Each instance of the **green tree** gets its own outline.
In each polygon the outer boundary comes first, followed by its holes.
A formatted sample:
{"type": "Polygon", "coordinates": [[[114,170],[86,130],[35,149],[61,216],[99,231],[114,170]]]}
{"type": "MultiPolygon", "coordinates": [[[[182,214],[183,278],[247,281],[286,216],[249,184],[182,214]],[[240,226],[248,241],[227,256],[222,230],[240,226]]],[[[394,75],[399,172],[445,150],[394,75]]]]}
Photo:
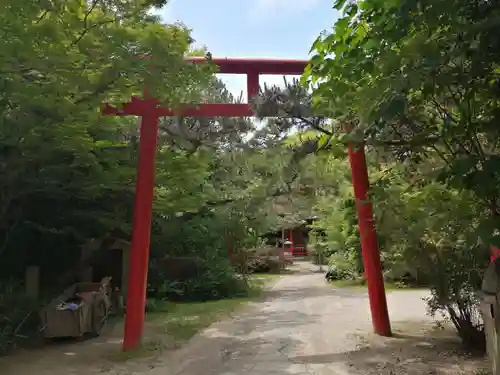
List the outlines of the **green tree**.
{"type": "Polygon", "coordinates": [[[323,32],[311,48],[314,55],[303,79],[314,86],[313,102],[317,112],[336,119],[336,123],[350,126],[353,130],[344,140],[366,143],[373,156],[372,161],[377,167],[398,169],[378,178],[372,195],[379,211],[385,207],[385,220],[378,221],[382,235],[381,244],[391,261],[417,264],[422,270],[427,266],[423,258],[416,259],[411,249],[421,249],[433,266],[446,264],[429,281],[434,292],[430,307],[446,310],[466,342],[474,335],[468,327],[481,330],[481,323],[474,319],[475,302],[471,291],[476,288],[487,260],[488,244],[499,244],[496,229],[498,222],[498,126],[498,68],[499,58],[496,47],[499,39],[494,36],[499,8],[497,2],[436,1],[430,2],[419,0],[383,1],[375,0],[353,1],[337,0],[334,6],[344,13],[331,32],[323,32]]]}
{"type": "MultiPolygon", "coordinates": [[[[136,121],[131,119],[102,117],[100,111],[102,102],[116,104],[128,101],[133,94],[141,97],[145,87],[166,105],[175,107],[178,103],[197,101],[212,81],[210,65],[196,66],[184,61],[192,41],[189,30],[182,25],[162,25],[157,18],[150,15],[151,3],[144,1],[55,1],[4,2],[1,7],[0,76],[0,265],[2,302],[0,315],[10,316],[14,322],[25,317],[16,309],[23,304],[10,301],[9,296],[20,297],[16,289],[27,265],[36,264],[42,267],[42,287],[51,286],[59,293],[68,281],[59,279],[80,258],[80,247],[92,238],[129,237],[135,176],[138,134],[136,121]]],[[[166,211],[177,211],[167,202],[174,201],[187,207],[196,205],[178,191],[192,187],[193,182],[206,176],[207,164],[202,156],[187,158],[161,146],[157,161],[163,171],[181,170],[187,179],[172,178],[172,174],[160,173],[157,206],[166,211]]],[[[9,324],[1,331],[8,336],[14,325],[9,324]]]]}
{"type": "Polygon", "coordinates": [[[459,0],[452,3],[441,1],[432,3],[416,0],[385,2],[370,0],[355,2],[339,0],[334,3],[345,14],[336,24],[333,32],[322,34],[313,45],[314,56],[304,78],[315,85],[314,101],[318,111],[342,122],[349,122],[355,127],[351,138],[383,146],[400,160],[411,158],[417,160],[422,158],[441,159],[435,165],[441,172],[440,178],[453,186],[472,190],[485,203],[492,214],[491,223],[485,223],[481,236],[485,243],[496,243],[497,239],[492,228],[496,228],[498,199],[497,146],[498,142],[497,117],[498,90],[497,86],[499,57],[493,47],[497,40],[493,26],[498,15],[497,2],[482,2],[477,4],[459,0]]]}
{"type": "Polygon", "coordinates": [[[186,28],[181,25],[163,25],[148,13],[150,7],[146,2],[56,1],[22,3],[11,1],[3,5],[0,50],[0,84],[2,88],[0,131],[1,175],[0,246],[2,253],[16,237],[16,249],[33,247],[38,241],[32,236],[24,236],[21,231],[42,232],[49,236],[65,233],[70,237],[93,237],[99,232],[120,229],[128,214],[124,206],[130,199],[135,171],[135,127],[132,121],[102,118],[99,111],[102,102],[126,102],[133,95],[141,95],[144,87],[169,105],[196,99],[209,78],[206,69],[185,63],[184,58],[192,41],[186,28]]]}

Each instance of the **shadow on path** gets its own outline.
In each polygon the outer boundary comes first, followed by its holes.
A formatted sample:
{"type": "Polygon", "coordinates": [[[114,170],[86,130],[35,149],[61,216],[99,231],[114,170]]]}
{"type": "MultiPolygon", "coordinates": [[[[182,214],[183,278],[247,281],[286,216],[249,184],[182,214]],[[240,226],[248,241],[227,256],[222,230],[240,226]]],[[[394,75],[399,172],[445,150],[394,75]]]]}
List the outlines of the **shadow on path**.
{"type": "Polygon", "coordinates": [[[356,375],[379,374],[399,374],[404,375],[441,374],[457,375],[462,374],[475,374],[486,368],[484,357],[475,357],[462,350],[454,332],[449,331],[445,334],[441,333],[436,336],[428,332],[396,335],[392,338],[371,337],[357,349],[340,353],[328,353],[324,354],[289,357],[290,362],[312,365],[322,365],[327,368],[335,364],[343,364],[349,368],[348,374],[356,375]]]}
{"type": "Polygon", "coordinates": [[[368,296],[366,290],[360,289],[336,288],[328,286],[327,288],[309,287],[305,286],[299,289],[295,288],[288,288],[266,291],[266,300],[272,300],[277,299],[294,301],[299,299],[323,297],[327,297],[352,299],[362,299],[367,300],[368,296]]]}

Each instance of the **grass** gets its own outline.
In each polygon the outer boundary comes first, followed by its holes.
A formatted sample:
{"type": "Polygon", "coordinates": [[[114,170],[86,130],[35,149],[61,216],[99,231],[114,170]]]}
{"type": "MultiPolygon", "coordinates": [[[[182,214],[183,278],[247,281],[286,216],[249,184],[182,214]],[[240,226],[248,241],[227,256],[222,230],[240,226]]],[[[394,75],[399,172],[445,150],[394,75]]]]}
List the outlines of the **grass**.
{"type": "Polygon", "coordinates": [[[155,302],[154,311],[147,314],[145,328],[145,338],[142,346],[139,350],[116,353],[110,359],[114,361],[120,361],[157,356],[165,350],[178,348],[199,332],[215,322],[230,316],[237,310],[252,301],[257,300],[263,296],[263,292],[275,282],[281,276],[278,274],[254,274],[249,278],[250,290],[249,295],[243,298],[235,298],[201,302],[178,303],[174,302],[155,302]]]}
{"type": "Polygon", "coordinates": [[[177,303],[168,302],[164,303],[161,309],[149,314],[148,318],[156,322],[163,329],[164,333],[168,334],[177,342],[184,342],[188,340],[201,330],[209,326],[222,318],[229,316],[242,306],[262,296],[265,289],[278,279],[280,275],[268,274],[255,274],[249,279],[250,287],[250,292],[248,296],[243,298],[234,298],[203,302],[177,303]]]}
{"type": "Polygon", "coordinates": [[[222,318],[230,315],[239,307],[249,300],[241,297],[237,299],[229,299],[214,301],[186,303],[165,303],[162,307],[165,311],[158,311],[148,314],[148,320],[155,325],[157,330],[161,333],[168,334],[178,344],[188,340],[201,330],[209,326],[216,321],[222,318]]]}

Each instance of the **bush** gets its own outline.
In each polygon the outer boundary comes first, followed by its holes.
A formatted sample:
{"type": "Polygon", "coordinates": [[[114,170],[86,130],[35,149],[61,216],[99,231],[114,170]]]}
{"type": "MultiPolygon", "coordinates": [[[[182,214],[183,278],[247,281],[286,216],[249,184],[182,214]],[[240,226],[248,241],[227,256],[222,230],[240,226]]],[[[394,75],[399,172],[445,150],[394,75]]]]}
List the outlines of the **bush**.
{"type": "Polygon", "coordinates": [[[21,285],[17,285],[7,282],[0,284],[0,355],[4,355],[18,343],[20,339],[26,336],[31,337],[38,331],[39,321],[35,311],[38,311],[39,305],[31,299],[25,296],[25,292],[21,285]]]}
{"type": "MultiPolygon", "coordinates": [[[[455,327],[460,338],[466,347],[473,350],[485,350],[485,338],[484,327],[476,295],[481,286],[483,271],[486,267],[487,251],[481,248],[455,247],[449,248],[434,249],[433,266],[429,269],[428,276],[431,283],[431,297],[426,300],[430,314],[434,315],[439,312],[443,313],[455,327]],[[482,253],[484,257],[479,256],[482,253]]],[[[426,251],[431,252],[432,248],[426,251]]]]}
{"type": "Polygon", "coordinates": [[[285,266],[285,262],[281,261],[282,260],[272,258],[268,256],[259,256],[248,261],[248,268],[249,273],[259,273],[278,272],[285,266]]]}
{"type": "Polygon", "coordinates": [[[201,301],[243,296],[248,293],[248,286],[245,280],[238,276],[234,270],[229,264],[226,259],[214,258],[216,259],[204,260],[198,259],[190,261],[192,268],[185,268],[187,272],[183,274],[177,273],[173,277],[166,272],[171,266],[172,262],[158,263],[152,269],[148,284],[148,294],[150,298],[178,301],[201,301]]]}
{"type": "Polygon", "coordinates": [[[257,273],[278,272],[291,262],[284,260],[281,256],[281,249],[274,246],[259,246],[251,249],[243,250],[237,253],[241,256],[234,262],[237,269],[244,274],[257,273]]]}
{"type": "Polygon", "coordinates": [[[357,271],[355,262],[347,257],[342,253],[337,253],[330,256],[328,266],[328,270],[325,277],[328,281],[345,280],[353,280],[358,279],[360,275],[357,271]]]}
{"type": "Polygon", "coordinates": [[[247,269],[249,273],[263,273],[270,272],[271,270],[271,265],[265,257],[258,257],[250,259],[249,259],[247,263],[247,269]]]}
{"type": "Polygon", "coordinates": [[[470,348],[484,348],[485,344],[483,327],[474,292],[480,288],[483,273],[487,265],[489,252],[486,246],[477,246],[480,225],[487,216],[487,210],[479,204],[473,195],[466,191],[454,190],[445,185],[431,182],[415,187],[408,186],[405,182],[406,178],[393,170],[389,186],[382,183],[376,191],[378,206],[378,230],[383,234],[384,262],[388,276],[401,278],[410,275],[418,285],[424,283],[431,289],[431,296],[427,301],[430,314],[443,313],[455,327],[463,343],[470,348]]]}
{"type": "Polygon", "coordinates": [[[260,242],[257,231],[258,225],[247,217],[239,207],[227,206],[210,210],[187,220],[156,220],[152,238],[150,272],[148,280],[150,297],[180,301],[197,301],[224,298],[244,295],[249,292],[245,279],[240,276],[248,273],[246,266],[247,253],[245,249],[257,246],[260,242]],[[231,265],[228,257],[229,250],[232,250],[231,265]]]}

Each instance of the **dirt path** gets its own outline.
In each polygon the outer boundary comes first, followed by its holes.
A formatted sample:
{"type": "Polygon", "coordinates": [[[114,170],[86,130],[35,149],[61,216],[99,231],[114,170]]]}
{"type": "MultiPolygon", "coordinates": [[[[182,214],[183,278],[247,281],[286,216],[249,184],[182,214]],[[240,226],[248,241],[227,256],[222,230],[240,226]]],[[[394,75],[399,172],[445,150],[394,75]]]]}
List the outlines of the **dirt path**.
{"type": "Polygon", "coordinates": [[[457,352],[456,339],[445,330],[437,332],[433,321],[425,315],[425,306],[422,299],[428,294],[424,291],[402,291],[389,293],[388,299],[395,337],[390,339],[377,337],[371,334],[368,300],[365,291],[361,289],[337,289],[325,284],[323,275],[308,271],[309,265],[298,264],[299,274],[282,276],[270,292],[266,301],[254,303],[232,319],[223,321],[214,325],[195,337],[181,349],[174,352],[165,353],[154,361],[134,360],[116,363],[99,361],[92,363],[91,352],[98,359],[99,345],[92,344],[94,349],[83,356],[79,353],[82,349],[74,346],[75,355],[64,355],[64,350],[45,352],[44,358],[31,354],[31,362],[10,359],[8,370],[0,369],[2,375],[20,374],[27,375],[89,375],[99,373],[109,375],[229,375],[318,374],[322,375],[417,374],[473,374],[485,365],[484,360],[468,358],[457,352]],[[82,357],[86,362],[82,367],[82,357]]]}

